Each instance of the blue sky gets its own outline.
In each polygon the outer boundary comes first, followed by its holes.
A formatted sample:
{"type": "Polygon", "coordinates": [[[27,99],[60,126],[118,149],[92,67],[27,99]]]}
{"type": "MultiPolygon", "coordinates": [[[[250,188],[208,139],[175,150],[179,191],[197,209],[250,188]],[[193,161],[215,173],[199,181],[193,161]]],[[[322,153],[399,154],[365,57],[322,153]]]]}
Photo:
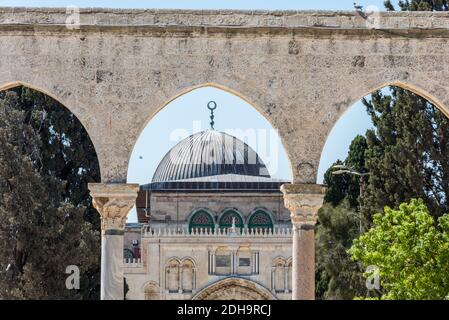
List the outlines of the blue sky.
{"type": "MultiPolygon", "coordinates": [[[[212,100],[216,102],[218,107],[215,111],[215,129],[232,134],[250,145],[264,161],[273,177],[275,178],[291,180],[291,173],[289,164],[286,154],[279,137],[268,121],[249,104],[237,96],[216,88],[206,87],[192,91],[175,99],[158,113],[148,124],[137,141],[130,160],[128,175],[128,182],[142,184],[150,182],[153,174],[163,156],[178,142],[189,135],[209,128],[210,114],[206,104],[212,100]]],[[[359,102],[346,111],[332,130],[324,147],[319,169],[318,182],[322,182],[323,174],[336,159],[345,159],[351,140],[358,134],[364,134],[372,125],[363,105],[359,102]]]]}
{"type": "MultiPolygon", "coordinates": [[[[165,153],[185,136],[209,128],[209,112],[206,108],[207,101],[214,100],[218,105],[216,112],[216,129],[223,131],[239,129],[243,132],[254,129],[257,139],[249,139],[236,135],[255,149],[266,163],[273,177],[289,180],[291,176],[288,160],[278,137],[270,138],[272,128],[268,121],[251,106],[236,96],[214,88],[202,88],[193,91],[174,100],[156,115],[142,133],[134,149],[130,162],[128,176],[128,182],[142,184],[150,182],[155,169],[165,153]],[[260,145],[268,146],[262,151],[260,145]]],[[[212,0],[199,0],[195,1],[183,0],[143,1],[84,1],[80,0],[60,1],[51,0],[31,1],[10,0],[6,1],[0,0],[0,6],[57,7],[74,6],[85,7],[135,8],[172,8],[195,9],[232,9],[307,10],[353,10],[354,0],[318,0],[312,1],[262,0],[228,0],[224,1],[212,0]]],[[[318,182],[322,182],[324,173],[335,160],[345,158],[351,141],[356,134],[364,134],[372,125],[362,104],[358,103],[347,111],[333,129],[329,136],[323,151],[319,169],[318,182]]],[[[357,1],[362,6],[376,6],[383,11],[383,0],[357,1]]],[[[136,214],[133,210],[128,218],[129,222],[136,221],[136,214]]]]}

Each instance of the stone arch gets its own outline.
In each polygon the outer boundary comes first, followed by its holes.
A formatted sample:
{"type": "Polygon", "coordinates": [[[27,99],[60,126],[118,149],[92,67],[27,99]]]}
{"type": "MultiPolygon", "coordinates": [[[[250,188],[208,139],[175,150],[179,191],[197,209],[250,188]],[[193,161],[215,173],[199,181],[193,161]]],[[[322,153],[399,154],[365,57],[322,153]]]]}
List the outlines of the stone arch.
{"type": "MultiPolygon", "coordinates": [[[[434,104],[445,116],[449,118],[449,109],[447,105],[442,102],[445,98],[449,99],[449,95],[448,97],[441,96],[438,92],[441,91],[438,85],[430,84],[431,91],[428,91],[421,88],[423,87],[412,82],[395,80],[397,81],[383,81],[373,84],[369,84],[361,90],[357,90],[356,94],[352,95],[341,107],[339,112],[334,115],[331,122],[327,125],[323,125],[323,129],[326,129],[325,137],[320,143],[320,150],[317,168],[319,167],[326,142],[329,138],[332,131],[338,122],[350,108],[360,101],[366,96],[378,90],[391,86],[396,86],[414,93],[434,104]]],[[[315,181],[317,178],[318,169],[315,172],[315,181]]],[[[449,101],[445,102],[449,104],[449,101]]]]}
{"type": "Polygon", "coordinates": [[[220,229],[230,228],[232,225],[232,217],[235,217],[235,224],[236,228],[244,229],[244,220],[242,214],[235,208],[227,208],[222,211],[217,220],[220,229]]]}
{"type": "MultiPolygon", "coordinates": [[[[438,97],[437,94],[433,94],[428,91],[424,90],[421,86],[404,81],[387,81],[368,86],[362,90],[357,92],[354,96],[349,99],[341,109],[341,112],[337,115],[337,119],[335,120],[333,125],[335,125],[345,112],[358,102],[364,97],[376,91],[390,86],[394,86],[399,87],[403,89],[408,90],[422,97],[427,100],[433,104],[444,114],[449,118],[449,109],[442,101],[443,97],[438,97]]],[[[432,92],[440,91],[436,87],[432,88],[432,92]]]]}
{"type": "Polygon", "coordinates": [[[264,230],[269,229],[273,230],[274,226],[274,221],[272,213],[267,209],[265,208],[257,208],[251,212],[247,219],[247,225],[248,229],[259,228],[264,230]],[[264,224],[264,221],[258,219],[260,218],[268,220],[264,224]]]}
{"type": "MultiPolygon", "coordinates": [[[[293,150],[289,150],[286,143],[287,137],[283,137],[283,130],[280,130],[283,121],[275,122],[268,113],[266,109],[262,108],[262,100],[258,103],[255,102],[256,99],[252,99],[240,92],[254,92],[253,97],[262,97],[266,96],[266,92],[253,86],[248,85],[241,79],[229,79],[230,82],[235,82],[234,86],[238,86],[240,90],[234,89],[231,83],[223,84],[220,82],[206,82],[199,84],[193,84],[168,90],[169,92],[164,94],[166,98],[157,105],[154,112],[147,116],[140,126],[135,137],[136,137],[132,147],[129,152],[127,164],[129,165],[132,153],[137,142],[137,141],[146,127],[158,113],[174,100],[197,89],[209,87],[224,91],[241,99],[247,103],[263,117],[277,132],[282,145],[286,153],[292,178],[294,175],[294,171],[291,159],[294,153],[293,150]]],[[[284,113],[283,108],[278,108],[278,112],[284,113]]],[[[287,119],[288,119],[288,116],[283,116],[287,119]]]]}
{"type": "Polygon", "coordinates": [[[205,229],[214,230],[215,228],[216,222],[214,216],[214,214],[209,209],[205,208],[198,208],[198,209],[193,210],[188,219],[188,227],[189,232],[190,232],[195,229],[205,229]],[[204,220],[204,223],[199,223],[202,221],[195,221],[196,218],[204,220]]]}
{"type": "Polygon", "coordinates": [[[0,91],[4,91],[22,86],[42,93],[56,101],[73,114],[76,118],[81,124],[84,129],[87,133],[91,141],[95,151],[98,161],[101,179],[103,177],[104,167],[104,163],[103,163],[99,148],[97,148],[99,142],[96,142],[97,138],[92,132],[92,131],[85,120],[82,113],[77,108],[73,106],[65,99],[56,93],[33,84],[27,82],[19,81],[12,81],[0,85],[0,91]]]}
{"type": "Polygon", "coordinates": [[[144,285],[144,299],[147,300],[160,300],[160,289],[158,284],[154,282],[150,282],[144,285]]]}
{"type": "Polygon", "coordinates": [[[276,300],[276,298],[271,292],[261,285],[253,281],[245,279],[231,277],[233,278],[227,278],[216,282],[199,291],[192,299],[195,300],[276,300]]]}

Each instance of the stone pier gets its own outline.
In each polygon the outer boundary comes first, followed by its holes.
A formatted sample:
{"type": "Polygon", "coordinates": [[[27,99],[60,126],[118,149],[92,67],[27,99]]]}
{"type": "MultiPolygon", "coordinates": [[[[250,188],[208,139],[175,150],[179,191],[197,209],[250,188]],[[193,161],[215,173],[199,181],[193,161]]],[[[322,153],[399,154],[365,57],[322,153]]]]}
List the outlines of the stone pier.
{"type": "Polygon", "coordinates": [[[137,184],[107,184],[95,183],[89,185],[90,193],[93,199],[93,204],[101,216],[101,227],[102,233],[101,246],[101,300],[124,300],[123,255],[123,242],[124,228],[128,214],[134,205],[139,187],[137,184]]]}
{"type": "Polygon", "coordinates": [[[286,207],[291,213],[291,219],[293,227],[292,266],[292,300],[314,300],[315,296],[315,226],[317,219],[318,210],[322,206],[325,190],[323,186],[314,184],[286,184],[281,187],[284,197],[284,203],[286,207]]]}

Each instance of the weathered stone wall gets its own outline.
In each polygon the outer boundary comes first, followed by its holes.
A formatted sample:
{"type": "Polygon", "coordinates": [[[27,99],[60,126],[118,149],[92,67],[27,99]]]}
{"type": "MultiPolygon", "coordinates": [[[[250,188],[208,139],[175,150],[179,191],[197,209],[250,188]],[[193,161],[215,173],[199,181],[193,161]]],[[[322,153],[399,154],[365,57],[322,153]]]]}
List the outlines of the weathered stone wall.
{"type": "Polygon", "coordinates": [[[442,62],[449,60],[448,31],[449,13],[381,13],[373,17],[365,17],[355,12],[321,12],[209,11],[117,10],[91,9],[81,10],[80,29],[70,29],[63,26],[68,16],[63,9],[41,9],[1,8],[0,13],[0,88],[4,89],[22,84],[38,89],[57,99],[75,114],[85,126],[96,148],[100,163],[103,182],[125,182],[129,157],[141,131],[157,112],[177,96],[202,86],[214,86],[238,95],[253,105],[278,130],[290,160],[295,183],[315,182],[321,151],[332,127],[347,108],[368,93],[389,84],[395,84],[411,89],[436,103],[445,113],[449,115],[448,64],[442,62]]]}
{"type": "MultiPolygon", "coordinates": [[[[259,235],[197,235],[165,234],[154,235],[143,234],[141,241],[142,247],[142,260],[138,263],[125,265],[124,272],[130,290],[127,295],[127,299],[134,299],[138,300],[145,299],[145,288],[148,283],[154,284],[157,292],[155,299],[170,300],[174,299],[178,300],[191,299],[199,292],[220,280],[231,277],[239,277],[258,284],[278,299],[291,299],[291,289],[284,285],[290,282],[289,267],[291,263],[292,241],[291,234],[259,235]],[[189,260],[193,262],[195,270],[194,291],[178,291],[168,290],[170,281],[166,273],[171,261],[184,261],[189,260]],[[209,254],[217,254],[218,250],[223,254],[232,255],[235,264],[233,272],[224,274],[217,272],[211,272],[211,264],[215,264],[215,258],[209,254]],[[250,257],[249,272],[242,272],[242,268],[238,263],[238,259],[243,256],[250,257]],[[273,269],[280,259],[284,263],[281,267],[281,276],[277,280],[273,279],[273,269]],[[251,270],[257,265],[257,273],[251,270]],[[284,290],[274,290],[280,286],[284,290]],[[256,253],[258,258],[253,258],[256,253]],[[281,282],[276,286],[276,281],[281,282]]],[[[235,295],[227,298],[235,299],[245,296],[235,295]]],[[[226,299],[224,296],[219,299],[226,299]]]]}

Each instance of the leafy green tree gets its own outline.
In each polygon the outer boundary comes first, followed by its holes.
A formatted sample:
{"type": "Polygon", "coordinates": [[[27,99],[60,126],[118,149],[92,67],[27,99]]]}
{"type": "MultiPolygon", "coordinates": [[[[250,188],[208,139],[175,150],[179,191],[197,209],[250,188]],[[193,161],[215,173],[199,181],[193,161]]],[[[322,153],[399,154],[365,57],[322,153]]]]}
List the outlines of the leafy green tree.
{"type": "MultiPolygon", "coordinates": [[[[70,137],[77,135],[71,133],[68,127],[64,129],[64,116],[69,113],[56,115],[53,111],[63,108],[60,104],[45,100],[42,94],[20,88],[1,93],[0,106],[0,279],[0,299],[75,299],[96,297],[95,281],[99,270],[99,233],[93,216],[89,216],[80,192],[71,192],[71,189],[88,188],[81,183],[78,185],[72,181],[83,181],[83,169],[74,170],[63,174],[59,172],[59,168],[63,168],[63,162],[69,162],[76,157],[68,150],[79,148],[70,137]],[[81,273],[81,290],[67,290],[65,285],[66,269],[70,264],[79,266],[81,273]],[[52,148],[57,149],[59,156],[51,155],[52,148]],[[33,96],[44,100],[37,99],[33,106],[30,102],[33,96]],[[62,156],[59,162],[50,160],[62,156]],[[66,188],[71,182],[73,187],[66,188]]],[[[78,122],[78,131],[83,129],[78,122]]],[[[83,160],[73,160],[78,163],[83,160]]]]}
{"type": "Polygon", "coordinates": [[[396,87],[391,87],[389,92],[378,91],[372,94],[370,99],[363,99],[375,127],[367,132],[368,149],[366,153],[366,168],[370,172],[369,181],[363,199],[363,207],[367,216],[380,211],[385,206],[396,208],[402,203],[408,201],[412,198],[422,198],[432,213],[438,216],[449,210],[449,121],[446,116],[427,100],[407,90],[396,87]]]}
{"type": "Polygon", "coordinates": [[[356,240],[349,251],[353,259],[362,263],[364,267],[371,266],[376,266],[379,271],[381,287],[379,291],[380,299],[449,299],[449,215],[445,214],[438,219],[438,224],[422,200],[413,199],[408,203],[401,204],[398,211],[388,207],[384,208],[384,214],[375,214],[373,218],[373,227],[367,232],[356,240]]]}

